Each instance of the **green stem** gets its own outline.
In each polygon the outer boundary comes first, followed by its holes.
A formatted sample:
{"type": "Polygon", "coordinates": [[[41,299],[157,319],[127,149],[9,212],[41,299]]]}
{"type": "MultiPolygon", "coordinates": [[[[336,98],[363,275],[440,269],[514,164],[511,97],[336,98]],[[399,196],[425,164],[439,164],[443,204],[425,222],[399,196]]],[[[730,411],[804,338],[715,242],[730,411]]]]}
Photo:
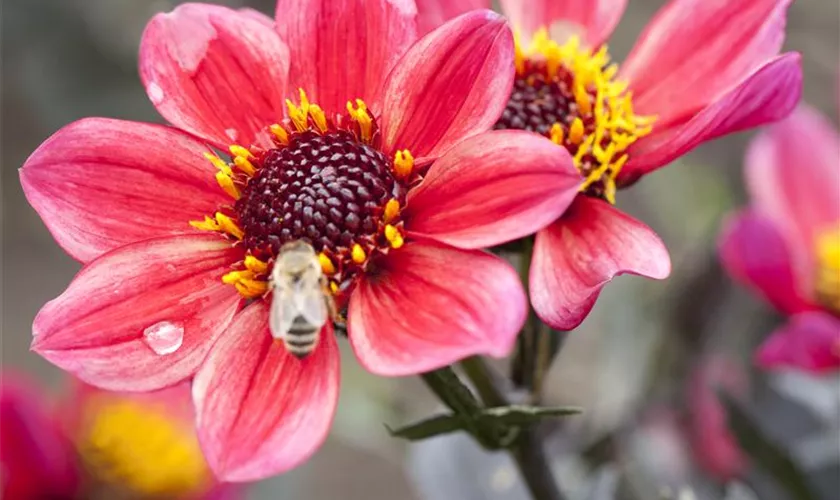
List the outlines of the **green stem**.
{"type": "MultiPolygon", "coordinates": [[[[525,429],[518,438],[516,444],[509,450],[526,485],[534,500],[563,500],[564,496],[560,491],[541,443],[534,429],[525,429]]],[[[465,359],[461,363],[465,373],[475,387],[486,406],[491,407],[508,406],[509,402],[498,388],[488,367],[482,358],[475,356],[465,359]]]]}

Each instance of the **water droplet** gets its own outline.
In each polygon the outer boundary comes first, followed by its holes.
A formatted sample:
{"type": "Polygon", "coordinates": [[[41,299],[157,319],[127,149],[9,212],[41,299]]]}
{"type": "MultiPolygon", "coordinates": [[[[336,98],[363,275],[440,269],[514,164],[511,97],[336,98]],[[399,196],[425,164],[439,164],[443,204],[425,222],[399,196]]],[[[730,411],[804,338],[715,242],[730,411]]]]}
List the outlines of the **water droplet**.
{"type": "Polygon", "coordinates": [[[164,93],[162,89],[159,85],[152,81],[147,88],[147,92],[149,97],[153,104],[159,104],[163,101],[164,97],[164,93]]]}
{"type": "Polygon", "coordinates": [[[171,354],[179,349],[183,343],[184,331],[184,327],[183,323],[179,322],[161,321],[146,328],[143,333],[145,342],[156,354],[163,355],[171,354]]]}

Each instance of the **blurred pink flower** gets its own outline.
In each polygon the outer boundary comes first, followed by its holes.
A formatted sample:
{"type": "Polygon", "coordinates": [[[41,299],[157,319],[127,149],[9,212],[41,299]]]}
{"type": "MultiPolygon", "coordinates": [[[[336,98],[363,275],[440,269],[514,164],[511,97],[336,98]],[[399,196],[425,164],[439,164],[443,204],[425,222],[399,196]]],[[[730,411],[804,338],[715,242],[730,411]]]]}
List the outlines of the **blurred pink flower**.
{"type": "Polygon", "coordinates": [[[434,369],[471,354],[507,355],[526,316],[527,299],[513,267],[480,249],[531,234],[558,218],[574,197],[581,182],[567,151],[543,138],[517,131],[489,131],[502,112],[513,81],[514,47],[506,20],[489,11],[476,11],[455,19],[415,42],[415,6],[411,0],[279,0],[275,22],[254,12],[191,3],[155,17],[145,30],[140,51],[140,73],[152,103],[175,128],[94,117],[71,124],[51,137],[29,158],[20,173],[25,194],[59,243],[85,266],[63,295],[47,304],[35,319],[33,349],[55,364],[102,388],[146,392],[192,378],[199,436],[208,461],[220,479],[240,481],[261,478],[290,469],[307,459],[326,438],[338,400],[339,354],[331,322],[326,323],[316,350],[299,360],[271,337],[268,321],[271,265],[283,243],[304,238],[315,247],[330,290],[340,307],[347,305],[349,340],[362,365],[378,375],[407,375],[434,369]],[[211,147],[230,152],[230,162],[215,155],[211,147]]]}
{"type": "Polygon", "coordinates": [[[3,465],[2,486],[3,498],[14,500],[42,498],[87,498],[92,495],[118,491],[130,494],[132,498],[164,498],[217,500],[239,498],[243,487],[216,483],[201,453],[195,433],[187,383],[154,393],[142,394],[110,393],[74,382],[60,401],[52,401],[44,389],[14,372],[3,371],[0,386],[0,459],[3,465]]]}
{"type": "Polygon", "coordinates": [[[741,366],[731,359],[719,356],[704,359],[695,370],[689,382],[687,394],[690,423],[689,434],[692,452],[699,467],[712,477],[721,482],[726,482],[739,477],[746,471],[748,462],[728,428],[726,413],[717,395],[717,391],[722,390],[736,399],[746,397],[749,388],[747,376],[741,366]]]}
{"type": "MultiPolygon", "coordinates": [[[[512,95],[496,128],[529,130],[546,136],[569,149],[585,182],[571,207],[551,225],[537,233],[530,276],[531,301],[540,318],[555,328],[569,330],[579,325],[591,310],[603,286],[616,276],[627,273],[661,280],[670,274],[669,252],[653,230],[614,207],[615,193],[709,140],[781,119],[792,111],[801,94],[800,54],[779,54],[784,37],[785,13],[791,0],[672,0],[654,17],[620,69],[610,62],[604,44],[621,18],[627,0],[501,0],[501,5],[520,36],[516,64],[517,74],[512,95]]],[[[417,0],[422,26],[432,26],[451,15],[490,4],[489,0],[417,0]]]]}
{"type": "Polygon", "coordinates": [[[795,368],[815,373],[835,371],[840,367],[840,136],[827,120],[809,107],[803,105],[788,119],[773,126],[754,139],[747,153],[745,175],[751,202],[749,207],[731,216],[726,222],[720,238],[720,256],[725,267],[732,276],[761,295],[781,312],[790,316],[788,323],[774,331],[757,352],[756,361],[764,368],[795,368]]]}

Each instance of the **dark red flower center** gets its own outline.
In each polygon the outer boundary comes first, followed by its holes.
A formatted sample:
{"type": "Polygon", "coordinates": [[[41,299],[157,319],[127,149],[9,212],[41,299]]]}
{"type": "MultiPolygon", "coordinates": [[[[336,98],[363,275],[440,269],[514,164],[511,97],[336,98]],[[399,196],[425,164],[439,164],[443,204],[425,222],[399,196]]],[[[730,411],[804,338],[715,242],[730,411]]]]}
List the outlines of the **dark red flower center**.
{"type": "Polygon", "coordinates": [[[392,163],[382,152],[358,140],[351,131],[337,130],[322,134],[307,130],[291,137],[286,147],[267,150],[260,160],[261,168],[242,190],[242,197],[234,204],[239,223],[244,232],[243,243],[246,249],[258,258],[267,259],[275,256],[283,244],[296,240],[303,240],[309,243],[318,251],[334,251],[339,248],[352,248],[353,244],[369,242],[379,233],[385,205],[390,199],[403,200],[405,191],[392,174],[392,163]]]}
{"type": "Polygon", "coordinates": [[[548,38],[543,29],[535,35],[532,45],[527,52],[517,45],[516,76],[513,89],[503,113],[495,125],[495,129],[512,129],[527,130],[546,136],[554,142],[567,148],[574,158],[575,164],[585,180],[580,192],[614,203],[617,176],[628,159],[626,152],[627,147],[640,137],[649,133],[652,118],[636,116],[633,112],[631,100],[624,84],[614,80],[618,66],[610,65],[605,46],[596,52],[581,47],[576,37],[562,46],[548,38]]]}

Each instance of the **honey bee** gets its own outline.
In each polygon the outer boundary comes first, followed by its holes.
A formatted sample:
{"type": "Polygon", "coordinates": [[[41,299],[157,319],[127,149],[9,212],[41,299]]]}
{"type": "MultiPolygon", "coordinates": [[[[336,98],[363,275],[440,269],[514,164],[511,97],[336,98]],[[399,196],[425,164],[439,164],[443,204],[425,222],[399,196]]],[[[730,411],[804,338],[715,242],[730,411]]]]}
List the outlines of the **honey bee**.
{"type": "Polygon", "coordinates": [[[269,325],[273,337],[282,340],[287,351],[301,359],[312,353],[318,344],[322,328],[335,314],[335,304],[327,288],[327,281],[324,275],[316,253],[312,246],[300,239],[286,244],[281,248],[274,263],[270,281],[273,293],[270,311],[269,325]]]}

